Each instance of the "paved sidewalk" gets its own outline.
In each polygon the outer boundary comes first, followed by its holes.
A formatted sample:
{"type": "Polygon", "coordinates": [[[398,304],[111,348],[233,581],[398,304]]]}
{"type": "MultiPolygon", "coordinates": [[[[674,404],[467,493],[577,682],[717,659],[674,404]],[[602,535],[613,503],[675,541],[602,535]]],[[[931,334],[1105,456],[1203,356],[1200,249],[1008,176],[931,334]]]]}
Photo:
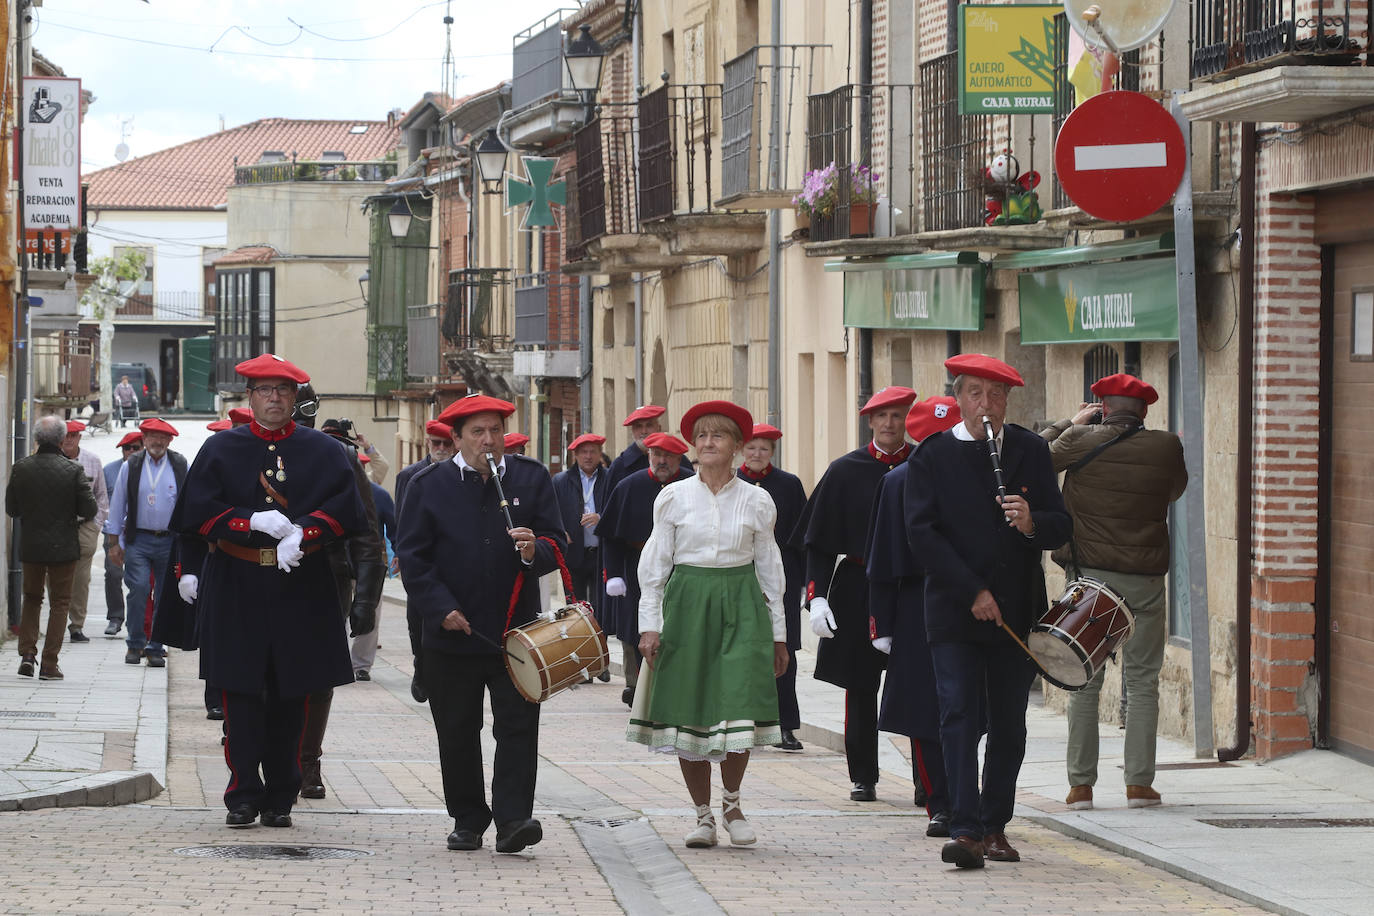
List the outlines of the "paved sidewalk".
{"type": "MultiPolygon", "coordinates": [[[[1374,876],[1363,864],[1374,855],[1374,770],[1330,752],[1312,751],[1265,765],[1195,760],[1189,746],[1161,739],[1157,785],[1166,803],[1157,809],[1127,809],[1120,784],[1121,738],[1105,724],[1096,810],[1070,813],[1063,804],[1065,719],[1042,708],[1037,697],[1028,715],[1030,735],[1012,836],[1029,860],[1073,874],[1072,861],[1087,866],[1082,879],[1110,895],[1112,881],[1132,876],[1050,831],[1118,852],[1256,905],[1281,912],[1350,913],[1367,912],[1374,876]]],[[[173,650],[168,670],[123,665],[123,640],[94,637],[91,643],[63,649],[64,682],[41,682],[0,670],[0,809],[115,804],[145,799],[169,783],[174,789],[151,800],[155,809],[209,808],[211,820],[225,775],[212,724],[204,721],[196,690],[182,690],[171,754],[176,773],[168,773],[168,671],[180,679],[194,677],[195,656],[173,650]]],[[[798,681],[805,723],[799,736],[808,748],[803,754],[761,753],[749,776],[758,816],[775,855],[816,856],[820,871],[860,859],[881,872],[888,845],[912,842],[911,773],[907,741],[883,736],[878,807],[848,802],[842,757],[842,692],[810,677],[814,656],[803,650],[798,681]],[[853,819],[878,815],[891,824],[869,849],[830,848],[808,823],[842,831],[853,819]]],[[[423,814],[444,828],[431,734],[415,725],[429,711],[410,702],[398,580],[387,581],[382,650],[372,684],[344,688],[335,699],[335,715],[365,717],[371,726],[345,750],[332,727],[324,758],[329,799],[299,805],[314,818],[349,813],[423,814]]],[[[623,824],[643,814],[666,843],[655,855],[676,849],[689,814],[672,761],[618,763],[625,745],[614,729],[598,728],[574,745],[549,745],[540,778],[540,805],[580,813],[570,821],[582,844],[604,862],[622,855],[625,872],[654,873],[642,836],[632,845],[624,838],[643,828],[623,824]],[[607,798],[646,806],[636,812],[607,802],[607,798]]],[[[560,726],[582,717],[590,724],[617,715],[620,680],[578,689],[558,709],[560,726]]],[[[723,907],[749,909],[751,886],[716,859],[690,860],[696,879],[723,907]]],[[[1045,899],[1044,910],[1072,909],[1071,904],[1045,899]]],[[[799,909],[806,909],[805,888],[797,888],[799,909]]]]}

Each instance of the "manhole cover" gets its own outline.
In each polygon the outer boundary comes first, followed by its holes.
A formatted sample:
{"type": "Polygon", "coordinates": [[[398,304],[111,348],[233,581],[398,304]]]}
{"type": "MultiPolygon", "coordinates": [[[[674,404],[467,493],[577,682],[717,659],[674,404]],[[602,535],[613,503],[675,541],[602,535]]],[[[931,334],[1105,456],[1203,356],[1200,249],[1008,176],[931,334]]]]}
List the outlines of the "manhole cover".
{"type": "Polygon", "coordinates": [[[1374,818],[1326,818],[1309,817],[1305,818],[1233,818],[1199,819],[1202,823],[1222,828],[1274,828],[1297,829],[1334,827],[1363,828],[1374,827],[1374,818]]]}
{"type": "Polygon", "coordinates": [[[177,855],[195,857],[259,860],[355,859],[374,855],[370,851],[347,848],[328,847],[245,844],[241,845],[217,845],[184,847],[174,850],[177,855]]]}
{"type": "Polygon", "coordinates": [[[47,719],[52,719],[56,717],[55,712],[47,711],[13,710],[0,710],[0,717],[16,718],[47,719]]]}

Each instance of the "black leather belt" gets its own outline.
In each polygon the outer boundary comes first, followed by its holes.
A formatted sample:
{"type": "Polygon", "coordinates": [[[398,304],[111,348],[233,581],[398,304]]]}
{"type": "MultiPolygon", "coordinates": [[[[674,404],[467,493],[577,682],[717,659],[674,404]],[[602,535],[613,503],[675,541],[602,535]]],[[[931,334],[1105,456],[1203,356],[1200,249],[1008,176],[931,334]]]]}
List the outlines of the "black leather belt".
{"type": "Polygon", "coordinates": [[[169,535],[170,531],[165,529],[161,530],[156,530],[140,528],[135,529],[137,533],[150,535],[156,537],[164,537],[169,535]]]}

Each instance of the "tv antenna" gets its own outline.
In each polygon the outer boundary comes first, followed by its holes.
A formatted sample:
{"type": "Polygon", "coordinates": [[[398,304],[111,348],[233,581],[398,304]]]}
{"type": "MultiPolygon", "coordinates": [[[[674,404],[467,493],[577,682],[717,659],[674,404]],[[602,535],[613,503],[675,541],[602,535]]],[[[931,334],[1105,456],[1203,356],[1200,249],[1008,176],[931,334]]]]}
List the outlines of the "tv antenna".
{"type": "Polygon", "coordinates": [[[128,158],[130,151],[129,145],[125,142],[132,131],[132,126],[134,119],[134,115],[121,119],[120,124],[121,139],[114,152],[115,157],[119,162],[123,162],[128,158]]]}

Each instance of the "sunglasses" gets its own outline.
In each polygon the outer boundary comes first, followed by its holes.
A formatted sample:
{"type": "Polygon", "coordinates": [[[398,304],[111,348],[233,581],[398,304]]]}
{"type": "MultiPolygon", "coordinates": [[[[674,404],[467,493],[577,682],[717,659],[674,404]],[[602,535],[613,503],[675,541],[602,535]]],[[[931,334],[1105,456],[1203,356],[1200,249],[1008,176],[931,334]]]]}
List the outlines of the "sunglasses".
{"type": "Polygon", "coordinates": [[[121,447],[122,451],[128,452],[133,451],[138,451],[142,450],[142,445],[126,445],[121,447]]]}

